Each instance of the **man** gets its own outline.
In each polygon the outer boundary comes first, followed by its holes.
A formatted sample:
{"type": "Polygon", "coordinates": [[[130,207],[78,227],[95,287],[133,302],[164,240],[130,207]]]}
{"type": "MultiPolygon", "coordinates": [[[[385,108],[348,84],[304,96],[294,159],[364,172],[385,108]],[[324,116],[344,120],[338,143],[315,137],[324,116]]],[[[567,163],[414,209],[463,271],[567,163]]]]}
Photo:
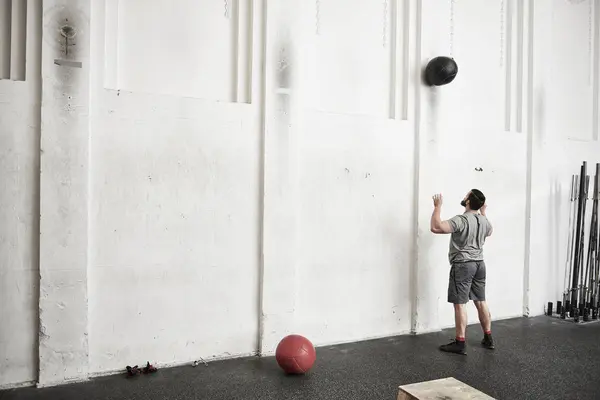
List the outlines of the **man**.
{"type": "Polygon", "coordinates": [[[491,318],[485,297],[486,270],[482,249],[486,238],[492,234],[493,228],[486,215],[485,195],[477,189],[471,189],[460,203],[465,209],[463,214],[455,216],[448,220],[442,221],[440,216],[443,199],[441,194],[433,196],[434,209],[431,219],[431,231],[436,234],[450,234],[449,259],[451,266],[448,290],[448,302],[454,304],[456,335],[456,339],[448,344],[440,346],[439,350],[466,355],[465,337],[467,321],[466,305],[469,299],[473,300],[478,312],[481,325],[484,333],[484,337],[481,343],[485,348],[494,349],[494,343],[491,333],[491,318]]]}

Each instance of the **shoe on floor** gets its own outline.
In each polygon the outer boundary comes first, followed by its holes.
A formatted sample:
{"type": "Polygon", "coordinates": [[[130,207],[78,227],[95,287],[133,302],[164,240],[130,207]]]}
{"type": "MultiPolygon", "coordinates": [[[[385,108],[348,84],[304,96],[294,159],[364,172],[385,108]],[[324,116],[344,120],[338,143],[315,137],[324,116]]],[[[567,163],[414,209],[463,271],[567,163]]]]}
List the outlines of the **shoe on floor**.
{"type": "Polygon", "coordinates": [[[438,348],[442,351],[464,355],[466,355],[466,346],[464,341],[460,341],[454,340],[449,343],[444,345],[442,345],[438,348]]]}
{"type": "Polygon", "coordinates": [[[495,349],[495,344],[493,339],[491,336],[485,335],[481,342],[482,346],[488,349],[495,349]]]}

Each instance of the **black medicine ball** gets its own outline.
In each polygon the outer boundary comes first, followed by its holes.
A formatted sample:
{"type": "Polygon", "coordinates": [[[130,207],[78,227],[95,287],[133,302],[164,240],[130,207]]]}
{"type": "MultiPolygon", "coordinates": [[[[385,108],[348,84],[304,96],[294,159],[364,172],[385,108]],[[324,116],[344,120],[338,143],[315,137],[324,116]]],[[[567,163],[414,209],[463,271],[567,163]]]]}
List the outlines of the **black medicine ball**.
{"type": "Polygon", "coordinates": [[[456,62],[452,58],[441,56],[432,59],[428,64],[425,71],[425,76],[426,80],[430,85],[441,86],[452,82],[458,73],[458,68],[456,62]]]}

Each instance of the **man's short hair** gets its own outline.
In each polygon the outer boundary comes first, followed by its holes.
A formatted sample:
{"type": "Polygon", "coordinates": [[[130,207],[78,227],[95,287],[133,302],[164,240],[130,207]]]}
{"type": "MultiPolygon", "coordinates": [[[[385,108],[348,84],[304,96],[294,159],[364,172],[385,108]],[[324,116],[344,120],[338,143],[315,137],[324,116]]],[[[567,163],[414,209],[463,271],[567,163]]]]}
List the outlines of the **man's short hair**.
{"type": "Polygon", "coordinates": [[[479,210],[485,203],[486,199],[484,195],[480,190],[476,189],[472,189],[470,192],[468,199],[469,201],[469,205],[470,209],[475,210],[479,210]]]}

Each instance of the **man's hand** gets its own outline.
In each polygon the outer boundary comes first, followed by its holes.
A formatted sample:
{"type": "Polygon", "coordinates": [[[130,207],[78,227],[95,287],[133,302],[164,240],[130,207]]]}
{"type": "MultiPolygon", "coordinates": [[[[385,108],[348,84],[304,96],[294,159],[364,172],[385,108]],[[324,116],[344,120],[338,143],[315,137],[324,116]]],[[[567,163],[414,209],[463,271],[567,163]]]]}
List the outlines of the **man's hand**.
{"type": "Polygon", "coordinates": [[[443,203],[443,198],[442,194],[435,194],[433,197],[433,203],[435,208],[441,208],[441,207],[443,203]]]}
{"type": "Polygon", "coordinates": [[[430,228],[431,232],[438,234],[446,234],[454,232],[448,221],[441,221],[441,210],[443,202],[443,198],[442,194],[435,194],[433,197],[434,210],[431,217],[430,228]]]}
{"type": "Polygon", "coordinates": [[[481,215],[486,216],[487,204],[483,204],[485,205],[481,206],[480,211],[481,215]]]}
{"type": "Polygon", "coordinates": [[[490,222],[486,215],[487,208],[487,204],[486,202],[479,210],[481,215],[486,217],[489,227],[486,237],[487,237],[491,236],[493,231],[493,227],[490,222]]]}

